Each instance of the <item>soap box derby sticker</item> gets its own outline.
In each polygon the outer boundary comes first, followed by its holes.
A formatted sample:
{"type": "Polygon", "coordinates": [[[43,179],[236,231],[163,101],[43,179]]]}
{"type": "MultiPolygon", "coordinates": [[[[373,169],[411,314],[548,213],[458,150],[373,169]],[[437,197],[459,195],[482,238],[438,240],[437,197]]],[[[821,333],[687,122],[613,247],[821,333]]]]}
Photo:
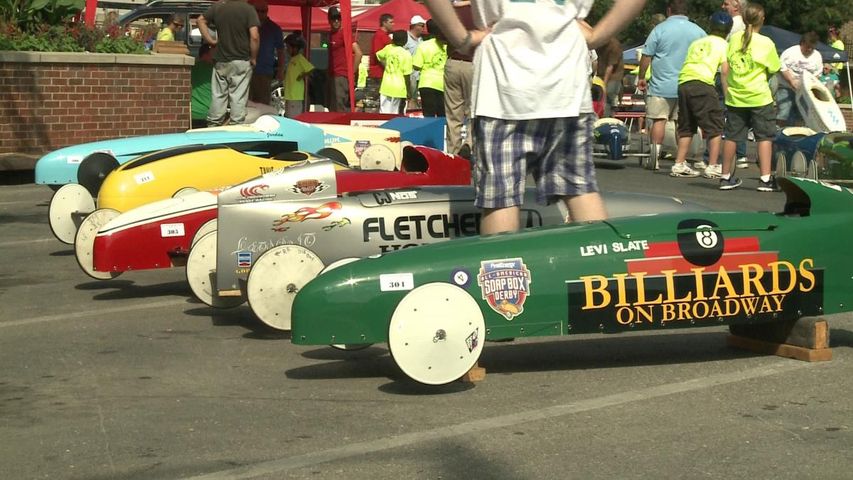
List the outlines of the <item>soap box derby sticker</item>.
{"type": "Polygon", "coordinates": [[[511,321],[515,317],[523,313],[525,302],[530,293],[531,274],[521,258],[511,258],[509,259],[489,260],[481,261],[481,266],[477,280],[481,290],[482,297],[494,311],[511,321]]]}

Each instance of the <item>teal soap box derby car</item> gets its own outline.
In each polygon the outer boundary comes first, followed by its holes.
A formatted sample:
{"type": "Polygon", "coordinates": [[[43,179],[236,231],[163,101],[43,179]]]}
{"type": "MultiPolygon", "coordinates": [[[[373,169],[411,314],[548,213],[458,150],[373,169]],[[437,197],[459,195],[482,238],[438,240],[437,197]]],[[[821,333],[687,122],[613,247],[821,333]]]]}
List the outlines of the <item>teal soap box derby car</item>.
{"type": "MultiPolygon", "coordinates": [[[[409,144],[432,144],[443,143],[443,130],[439,131],[435,128],[426,128],[430,120],[416,119],[401,124],[398,118],[367,126],[343,123],[311,124],[273,115],[263,115],[251,124],[196,129],[181,133],[122,138],[81,144],[58,149],[41,157],[35,166],[35,182],[56,188],[66,184],[79,184],[95,197],[105,177],[119,166],[135,158],[160,150],[193,145],[223,145],[242,153],[266,157],[274,156],[277,152],[298,150],[323,156],[354,167],[362,167],[367,164],[380,165],[379,169],[392,170],[399,167],[404,147],[409,144]]],[[[348,113],[353,123],[359,115],[348,113]]]]}
{"type": "Polygon", "coordinates": [[[387,343],[395,363],[412,379],[427,384],[445,384],[458,378],[476,364],[485,340],[590,333],[615,333],[672,328],[769,323],[852,310],[853,302],[853,261],[847,253],[849,237],[853,232],[853,190],[809,179],[782,178],[778,181],[788,198],[783,212],[723,212],[665,213],[525,230],[517,233],[461,239],[366,258],[333,268],[306,284],[296,296],[292,308],[292,343],[306,345],[387,343]]]}
{"type": "Polygon", "coordinates": [[[252,124],[196,129],[180,133],[118,138],[69,146],[50,152],[39,159],[35,167],[35,183],[48,185],[55,188],[71,183],[77,183],[85,187],[92,196],[96,196],[103,179],[118,166],[142,155],[169,148],[191,145],[226,145],[238,151],[247,153],[251,152],[271,156],[281,149],[281,142],[297,143],[289,149],[316,152],[324,147],[324,133],[321,128],[282,117],[264,115],[252,124]]]}

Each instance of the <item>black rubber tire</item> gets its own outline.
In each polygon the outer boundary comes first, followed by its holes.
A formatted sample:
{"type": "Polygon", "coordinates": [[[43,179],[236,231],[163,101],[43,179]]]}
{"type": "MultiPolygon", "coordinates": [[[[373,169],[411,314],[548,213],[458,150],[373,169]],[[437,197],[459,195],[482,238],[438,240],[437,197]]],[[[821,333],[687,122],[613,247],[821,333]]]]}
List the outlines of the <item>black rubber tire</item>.
{"type": "Polygon", "coordinates": [[[99,190],[104,180],[109,173],[116,169],[119,165],[118,161],[110,154],[103,152],[95,152],[84,158],[78,168],[77,176],[78,178],[78,183],[88,190],[93,198],[97,198],[99,190]]]}

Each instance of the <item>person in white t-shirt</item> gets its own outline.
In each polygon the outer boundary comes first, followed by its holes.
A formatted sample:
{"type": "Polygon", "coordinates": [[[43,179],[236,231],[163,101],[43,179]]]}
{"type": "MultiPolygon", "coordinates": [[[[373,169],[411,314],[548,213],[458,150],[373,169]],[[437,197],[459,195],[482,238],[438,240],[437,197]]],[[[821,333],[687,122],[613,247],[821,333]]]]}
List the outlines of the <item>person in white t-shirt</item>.
{"type": "Polygon", "coordinates": [[[721,6],[721,8],[729,14],[732,18],[732,29],[726,39],[727,40],[736,33],[745,30],[745,24],[743,20],[742,15],[746,8],[747,4],[747,0],[724,0],[721,6]]]}
{"type": "Polygon", "coordinates": [[[606,219],[606,211],[598,189],[591,153],[591,135],[594,118],[588,73],[589,49],[601,46],[622,29],[642,10],[646,0],[615,0],[609,12],[592,28],[579,21],[587,16],[594,0],[470,0],[475,30],[466,30],[447,0],[426,0],[426,5],[450,43],[458,49],[468,52],[475,48],[472,104],[476,205],[484,210],[479,233],[486,234],[519,230],[519,215],[527,172],[532,173],[536,182],[538,202],[546,203],[561,200],[567,205],[571,222],[606,219]]]}
{"type": "Polygon", "coordinates": [[[788,48],[780,56],[781,67],[778,78],[778,86],[775,96],[775,101],[777,105],[777,126],[782,127],[790,125],[800,125],[803,121],[799,111],[795,104],[795,93],[800,87],[800,80],[801,74],[805,73],[817,76],[821,73],[823,62],[822,56],[815,48],[818,42],[818,35],[814,32],[808,32],[802,36],[799,44],[788,48]]]}

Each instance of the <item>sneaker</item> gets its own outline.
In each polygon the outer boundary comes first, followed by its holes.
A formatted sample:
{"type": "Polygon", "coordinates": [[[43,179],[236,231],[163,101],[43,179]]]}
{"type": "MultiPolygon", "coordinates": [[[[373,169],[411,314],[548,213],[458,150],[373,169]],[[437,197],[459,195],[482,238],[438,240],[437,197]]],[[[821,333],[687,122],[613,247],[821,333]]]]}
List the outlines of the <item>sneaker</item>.
{"type": "Polygon", "coordinates": [[[720,163],[715,165],[710,165],[705,169],[703,173],[703,177],[711,179],[720,178],[722,174],[721,171],[721,167],[720,163]]]}
{"type": "Polygon", "coordinates": [[[722,190],[730,190],[734,189],[738,187],[742,184],[741,180],[733,175],[730,178],[726,179],[721,178],[719,182],[720,182],[719,189],[722,190]]]}
{"type": "Polygon", "coordinates": [[[677,163],[672,166],[670,176],[675,177],[698,177],[700,173],[688,166],[686,162],[681,163],[677,163]]]}
{"type": "Polygon", "coordinates": [[[780,190],[776,181],[775,176],[771,176],[768,182],[762,181],[759,177],[759,182],[757,190],[763,192],[776,192],[780,190]]]}
{"type": "Polygon", "coordinates": [[[746,157],[741,157],[736,160],[736,164],[737,168],[748,168],[749,166],[748,158],[746,157]]]}
{"type": "Polygon", "coordinates": [[[693,168],[696,170],[704,170],[708,167],[704,161],[697,161],[693,163],[693,168]]]}

